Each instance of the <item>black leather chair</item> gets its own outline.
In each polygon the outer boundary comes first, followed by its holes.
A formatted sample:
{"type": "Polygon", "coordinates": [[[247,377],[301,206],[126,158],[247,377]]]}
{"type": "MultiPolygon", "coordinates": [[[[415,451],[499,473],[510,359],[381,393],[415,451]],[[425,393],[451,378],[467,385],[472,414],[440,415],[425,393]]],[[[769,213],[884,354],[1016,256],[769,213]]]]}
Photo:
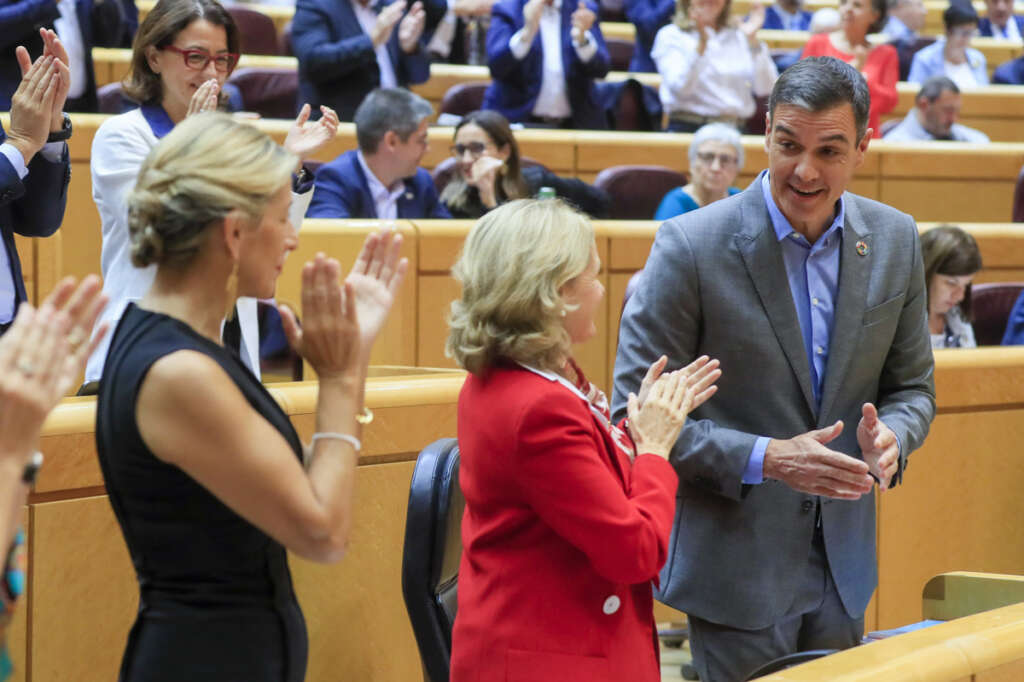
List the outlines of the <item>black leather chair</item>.
{"type": "Polygon", "coordinates": [[[244,110],[259,113],[262,117],[292,119],[297,115],[298,84],[297,70],[285,68],[255,67],[237,68],[232,74],[228,82],[236,87],[240,93],[244,110]]]}
{"type": "Polygon", "coordinates": [[[242,54],[267,55],[278,55],[280,51],[280,45],[277,31],[272,19],[266,14],[257,10],[235,4],[227,3],[226,8],[238,27],[241,41],[240,49],[242,54]]]}
{"type": "Polygon", "coordinates": [[[489,81],[469,81],[454,85],[445,92],[439,107],[439,113],[445,113],[457,116],[463,116],[482,107],[485,92],[490,83],[489,81]]]}
{"type": "Polygon", "coordinates": [[[594,186],[605,191],[612,198],[609,219],[625,219],[648,220],[652,219],[659,204],[669,190],[686,184],[686,174],[662,166],[650,165],[619,165],[602,170],[595,180],[594,186]]]}
{"type": "Polygon", "coordinates": [[[459,452],[456,438],[437,440],[422,450],[417,459],[412,478],[408,505],[402,567],[402,587],[407,609],[419,650],[426,682],[448,682],[451,647],[451,634],[457,607],[457,579],[462,550],[461,539],[461,523],[465,503],[459,484],[459,452]]]}
{"type": "Polygon", "coordinates": [[[971,310],[973,318],[972,325],[978,346],[1000,345],[1006,330],[1009,315],[1024,288],[1024,282],[1004,282],[1002,283],[989,283],[973,284],[971,288],[971,310]]]}
{"type": "Polygon", "coordinates": [[[798,652],[777,658],[761,666],[748,676],[747,681],[752,680],[802,664],[836,652],[836,649],[822,649],[798,652]]]}
{"type": "Polygon", "coordinates": [[[605,41],[609,54],[610,68],[613,71],[630,71],[629,67],[632,59],[635,48],[634,41],[615,38],[606,38],[605,41]]]}

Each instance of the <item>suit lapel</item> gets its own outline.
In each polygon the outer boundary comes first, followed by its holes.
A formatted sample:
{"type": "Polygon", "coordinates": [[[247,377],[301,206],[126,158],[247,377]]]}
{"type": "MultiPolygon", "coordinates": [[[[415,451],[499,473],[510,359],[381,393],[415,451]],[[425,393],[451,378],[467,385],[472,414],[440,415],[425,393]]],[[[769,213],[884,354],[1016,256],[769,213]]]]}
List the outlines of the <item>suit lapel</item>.
{"type": "Polygon", "coordinates": [[[840,257],[840,266],[835,316],[831,333],[829,355],[823,386],[820,419],[827,417],[845,376],[859,341],[860,331],[866,306],[868,287],[873,261],[871,231],[863,221],[851,196],[848,192],[845,196],[846,217],[840,257]]]}
{"type": "Polygon", "coordinates": [[[779,244],[771,225],[771,220],[764,202],[760,181],[756,180],[744,193],[741,208],[741,231],[735,236],[735,243],[756,290],[762,306],[778,341],[798,381],[811,415],[816,413],[808,359],[779,244]]]}

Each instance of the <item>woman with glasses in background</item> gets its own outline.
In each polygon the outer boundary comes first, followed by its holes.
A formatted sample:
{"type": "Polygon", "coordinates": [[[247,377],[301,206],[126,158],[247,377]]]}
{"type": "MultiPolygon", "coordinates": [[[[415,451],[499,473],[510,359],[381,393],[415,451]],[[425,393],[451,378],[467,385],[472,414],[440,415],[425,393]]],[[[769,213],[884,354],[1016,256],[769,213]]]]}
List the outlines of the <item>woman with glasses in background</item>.
{"type": "Polygon", "coordinates": [[[654,216],[654,220],[666,220],[740,192],[733,184],[744,163],[744,152],[740,135],[732,126],[719,123],[713,123],[704,126],[697,131],[689,148],[690,183],[670,190],[662,200],[654,216]]]}
{"type": "MultiPolygon", "coordinates": [[[[124,82],[124,95],[142,104],[139,108],[110,118],[99,127],[92,144],[91,165],[93,195],[102,223],[101,265],[105,291],[110,300],[100,320],[113,327],[129,302],[141,298],[153,283],[155,268],[134,268],[131,262],[126,199],[133,188],[144,158],[163,136],[189,115],[226,107],[226,97],[221,90],[239,60],[240,34],[231,16],[216,0],[159,0],[140,26],[134,41],[130,70],[124,82]]],[[[302,109],[283,146],[303,161],[336,135],[338,118],[332,110],[321,106],[323,116],[316,123],[308,122],[309,106],[302,109]]],[[[258,330],[255,299],[240,299],[237,307],[239,340],[233,345],[247,366],[259,377],[258,330]]],[[[89,359],[82,393],[95,393],[110,341],[103,341],[89,359]]],[[[298,226],[311,197],[312,182],[297,178],[291,212],[292,223],[298,226]]]]}
{"type": "Polygon", "coordinates": [[[519,149],[508,120],[501,114],[492,110],[479,110],[466,115],[456,127],[451,152],[456,161],[455,173],[442,192],[441,199],[454,218],[479,218],[493,208],[510,200],[536,196],[541,187],[550,187],[560,197],[596,219],[608,215],[609,198],[605,192],[577,179],[562,178],[542,166],[534,165],[523,167],[519,149]]]}
{"type": "Polygon", "coordinates": [[[983,53],[969,46],[971,39],[977,32],[979,17],[973,6],[963,0],[954,0],[943,13],[945,36],[914,54],[908,78],[908,82],[923,83],[933,76],[945,76],[954,81],[961,90],[987,85],[989,82],[986,59],[983,53]]]}

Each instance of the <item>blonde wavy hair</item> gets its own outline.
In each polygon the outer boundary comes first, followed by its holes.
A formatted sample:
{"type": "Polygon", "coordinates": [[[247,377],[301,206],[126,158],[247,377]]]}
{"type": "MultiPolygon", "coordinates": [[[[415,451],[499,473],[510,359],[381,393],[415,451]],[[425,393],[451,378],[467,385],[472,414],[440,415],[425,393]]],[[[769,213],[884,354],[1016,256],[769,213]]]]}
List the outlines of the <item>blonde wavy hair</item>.
{"type": "Polygon", "coordinates": [[[135,188],[127,200],[132,263],[138,268],[154,264],[181,267],[189,265],[207,239],[209,226],[222,220],[232,209],[240,210],[255,222],[262,216],[272,195],[288,183],[298,159],[275,143],[269,136],[251,125],[237,121],[227,114],[211,112],[188,116],[152,149],[142,165],[135,188]]]}
{"type": "Polygon", "coordinates": [[[562,287],[585,270],[590,260],[594,237],[593,227],[585,216],[558,199],[520,199],[503,204],[487,213],[472,228],[452,273],[462,287],[462,297],[451,304],[446,354],[468,371],[480,375],[502,360],[517,362],[547,370],[557,370],[569,354],[570,338],[562,323],[565,313],[573,307],[560,296],[562,287]]]}

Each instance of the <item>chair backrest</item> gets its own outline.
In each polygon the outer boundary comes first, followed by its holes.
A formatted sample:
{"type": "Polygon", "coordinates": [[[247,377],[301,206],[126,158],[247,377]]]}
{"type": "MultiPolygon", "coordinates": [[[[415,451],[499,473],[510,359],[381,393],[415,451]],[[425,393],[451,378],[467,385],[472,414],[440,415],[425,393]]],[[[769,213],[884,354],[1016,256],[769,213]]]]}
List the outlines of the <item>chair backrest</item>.
{"type": "Polygon", "coordinates": [[[936,41],[937,36],[924,36],[911,40],[900,39],[890,43],[897,49],[898,57],[899,80],[905,82],[908,78],[914,55],[920,50],[936,41]]]}
{"type": "Polygon", "coordinates": [[[449,438],[436,441],[422,450],[417,459],[410,488],[402,564],[402,588],[407,609],[419,650],[427,682],[448,682],[451,648],[451,634],[457,607],[457,579],[462,550],[461,539],[461,524],[465,501],[459,485],[459,455],[457,439],[449,438]]]}
{"type": "Polygon", "coordinates": [[[1024,288],[1024,282],[1012,282],[1008,283],[985,283],[972,285],[971,300],[972,324],[978,346],[1000,344],[1005,332],[1010,312],[1024,288]]]}
{"type": "Polygon", "coordinates": [[[1024,166],[1022,166],[1016,184],[1013,207],[1012,222],[1024,222],[1024,166]]]}
{"type": "Polygon", "coordinates": [[[281,68],[246,67],[237,69],[231,76],[228,82],[238,88],[241,94],[244,110],[256,112],[267,118],[294,118],[297,113],[298,83],[298,73],[295,69],[281,68]]]}
{"type": "Polygon", "coordinates": [[[616,38],[606,38],[605,41],[609,54],[610,62],[610,70],[615,71],[629,71],[629,66],[633,56],[635,46],[633,41],[616,38]]]}
{"type": "Polygon", "coordinates": [[[746,678],[748,681],[790,668],[837,652],[836,648],[815,650],[803,651],[783,656],[768,662],[757,669],[746,678]]]}
{"type": "Polygon", "coordinates": [[[746,121],[744,133],[752,135],[764,135],[766,131],[766,115],[768,111],[769,96],[755,96],[755,112],[746,121]]]}
{"type": "Polygon", "coordinates": [[[445,92],[439,108],[439,113],[446,113],[459,116],[463,116],[473,111],[479,110],[482,106],[485,92],[490,83],[489,81],[469,81],[454,85],[445,92]]]}
{"type": "Polygon", "coordinates": [[[242,54],[269,55],[278,55],[280,51],[279,41],[276,28],[272,19],[265,13],[235,4],[227,4],[225,8],[233,18],[238,27],[241,41],[240,47],[242,54]]]}
{"type": "MultiPolygon", "coordinates": [[[[449,156],[436,165],[432,172],[432,179],[438,194],[442,193],[456,171],[456,158],[449,156]]],[[[520,157],[520,164],[521,168],[537,166],[546,168],[544,165],[528,157],[520,157]]]]}
{"type": "Polygon", "coordinates": [[[119,114],[129,109],[131,104],[136,104],[131,100],[124,96],[121,82],[116,81],[102,86],[97,91],[98,112],[105,114],[119,114]]]}
{"type": "Polygon", "coordinates": [[[604,190],[611,198],[610,219],[637,219],[648,220],[652,219],[659,204],[664,196],[669,190],[686,184],[686,174],[662,166],[648,165],[621,165],[608,168],[600,172],[594,183],[595,187],[604,190]]]}

